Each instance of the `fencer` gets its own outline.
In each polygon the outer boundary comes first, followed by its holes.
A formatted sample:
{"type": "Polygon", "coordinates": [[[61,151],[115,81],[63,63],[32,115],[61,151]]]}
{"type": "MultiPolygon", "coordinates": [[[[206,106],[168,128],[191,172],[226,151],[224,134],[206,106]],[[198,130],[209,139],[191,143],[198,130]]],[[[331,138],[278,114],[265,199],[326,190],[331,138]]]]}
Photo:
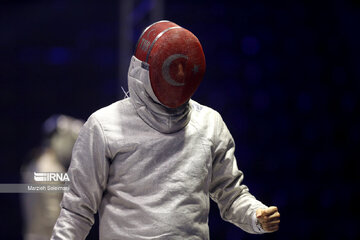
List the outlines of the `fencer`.
{"type": "Polygon", "coordinates": [[[222,218],[250,233],[274,232],[278,229],[280,215],[276,207],[268,207],[256,199],[243,184],[244,175],[238,168],[234,153],[235,143],[219,113],[190,99],[203,79],[206,66],[202,47],[198,39],[189,31],[170,21],[159,21],[146,28],[138,40],[134,55],[131,59],[128,74],[128,82],[130,97],[116,102],[93,113],[82,128],[74,148],[69,173],[71,182],[70,191],[65,193],[61,205],[62,209],[53,231],[52,239],[84,239],[94,222],[94,214],[99,211],[99,229],[100,239],[209,239],[208,215],[210,198],[218,204],[222,218]]]}
{"type": "MultiPolygon", "coordinates": [[[[34,172],[66,172],[70,163],[72,149],[80,130],[84,123],[82,120],[64,115],[53,115],[46,120],[43,125],[43,138],[40,146],[32,150],[28,157],[24,162],[21,168],[21,174],[23,183],[39,183],[34,180],[34,172]]],[[[20,195],[22,209],[23,225],[23,240],[45,240],[51,237],[52,231],[60,212],[60,204],[62,197],[62,193],[50,192],[45,193],[25,194],[20,195]]],[[[44,182],[42,183],[55,185],[60,184],[60,182],[44,182]]]]}

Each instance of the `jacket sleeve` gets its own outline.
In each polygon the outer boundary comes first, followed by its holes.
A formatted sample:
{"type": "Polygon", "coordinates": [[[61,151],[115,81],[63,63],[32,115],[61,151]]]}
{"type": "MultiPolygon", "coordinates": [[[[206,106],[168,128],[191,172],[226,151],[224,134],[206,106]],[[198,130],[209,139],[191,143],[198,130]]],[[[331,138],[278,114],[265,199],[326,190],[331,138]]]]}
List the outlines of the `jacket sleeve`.
{"type": "Polygon", "coordinates": [[[71,164],[69,168],[68,173],[70,180],[70,190],[65,192],[61,204],[61,211],[53,230],[51,239],[75,240],[85,239],[94,222],[94,215],[97,211],[102,199],[102,194],[106,187],[108,175],[110,153],[103,130],[101,125],[94,116],[90,117],[83,127],[73,148],[71,164]]]}
{"type": "Polygon", "coordinates": [[[210,186],[210,196],[217,204],[220,210],[221,217],[226,221],[231,222],[245,231],[251,233],[262,233],[263,231],[256,226],[256,220],[255,213],[258,208],[268,208],[259,201],[255,199],[255,197],[249,193],[249,189],[244,185],[242,183],[244,176],[242,172],[238,168],[235,156],[234,157],[235,144],[231,135],[220,115],[217,115],[217,121],[215,135],[213,140],[214,146],[214,150],[212,172],[212,178],[210,186]]]}

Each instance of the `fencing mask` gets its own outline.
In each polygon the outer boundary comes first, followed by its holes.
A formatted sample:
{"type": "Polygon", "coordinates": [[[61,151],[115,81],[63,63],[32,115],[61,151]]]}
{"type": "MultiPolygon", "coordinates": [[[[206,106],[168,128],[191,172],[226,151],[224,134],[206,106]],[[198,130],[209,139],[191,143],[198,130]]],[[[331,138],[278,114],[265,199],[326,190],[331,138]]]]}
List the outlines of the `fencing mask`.
{"type": "Polygon", "coordinates": [[[149,76],[152,90],[160,103],[169,108],[176,108],[182,105],[188,101],[194,93],[202,81],[205,71],[206,66],[205,62],[205,58],[202,47],[196,36],[189,31],[170,21],[159,21],[147,27],[141,35],[137,43],[135,51],[135,57],[141,61],[143,67],[149,69],[149,76]]]}

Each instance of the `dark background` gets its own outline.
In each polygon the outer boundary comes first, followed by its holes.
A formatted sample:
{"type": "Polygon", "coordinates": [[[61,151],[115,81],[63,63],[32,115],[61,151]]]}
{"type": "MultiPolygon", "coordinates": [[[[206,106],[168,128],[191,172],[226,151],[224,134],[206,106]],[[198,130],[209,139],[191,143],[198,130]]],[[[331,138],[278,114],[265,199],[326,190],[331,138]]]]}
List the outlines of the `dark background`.
{"type": "MultiPolygon", "coordinates": [[[[251,235],[220,219],[217,207],[212,205],[209,220],[211,239],[359,239],[359,156],[360,124],[359,119],[360,55],[360,5],[359,1],[258,1],[165,1],[164,18],[173,21],[195,33],[202,43],[207,61],[207,72],[203,82],[193,99],[220,112],[234,137],[237,145],[236,154],[239,168],[245,173],[245,183],[256,197],[268,205],[278,205],[282,217],[280,231],[274,234],[251,235]]],[[[40,143],[42,122],[53,113],[62,113],[85,119],[94,111],[122,98],[120,84],[126,89],[126,75],[119,76],[119,41],[125,36],[120,35],[120,1],[51,1],[1,1],[0,9],[0,183],[20,183],[19,169],[27,153],[40,143]]],[[[19,194],[0,194],[0,239],[21,239],[21,217],[19,194]]],[[[130,38],[134,46],[143,28],[150,23],[146,18],[134,28],[134,34],[130,38]]],[[[151,8],[152,0],[138,1],[130,17],[142,9],[151,8]]],[[[87,239],[97,239],[96,225],[87,239]]]]}

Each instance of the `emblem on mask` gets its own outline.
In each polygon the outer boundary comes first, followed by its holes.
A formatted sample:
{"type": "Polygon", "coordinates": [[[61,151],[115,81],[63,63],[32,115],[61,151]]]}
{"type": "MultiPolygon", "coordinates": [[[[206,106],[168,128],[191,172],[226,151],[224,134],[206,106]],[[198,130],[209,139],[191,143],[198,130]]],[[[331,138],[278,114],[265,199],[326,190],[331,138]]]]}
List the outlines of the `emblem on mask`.
{"type": "Polygon", "coordinates": [[[185,83],[181,83],[176,81],[171,77],[170,72],[170,66],[173,61],[179,58],[183,58],[187,60],[188,58],[188,56],[181,54],[174,54],[170,56],[163,62],[162,69],[162,73],[163,77],[170,85],[175,86],[181,86],[185,85],[185,83]]]}

